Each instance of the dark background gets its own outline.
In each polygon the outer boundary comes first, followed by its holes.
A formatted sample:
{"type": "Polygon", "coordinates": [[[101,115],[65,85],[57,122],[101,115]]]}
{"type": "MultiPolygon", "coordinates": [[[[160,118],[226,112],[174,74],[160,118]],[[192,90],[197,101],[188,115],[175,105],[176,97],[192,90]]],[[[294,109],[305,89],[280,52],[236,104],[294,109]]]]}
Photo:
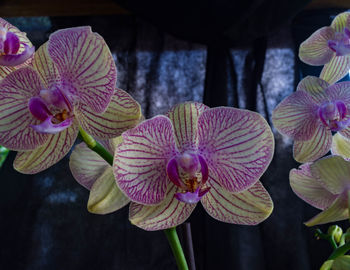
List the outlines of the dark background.
{"type": "MultiPolygon", "coordinates": [[[[300,63],[296,56],[299,44],[318,28],[329,25],[334,16],[343,10],[336,9],[303,10],[306,1],[195,1],[191,2],[117,1],[132,13],[106,16],[12,17],[7,19],[26,33],[37,48],[48,39],[49,34],[60,28],[87,25],[104,37],[115,58],[118,71],[118,87],[127,90],[142,106],[144,115],[148,118],[160,113],[164,113],[174,104],[190,100],[202,102],[210,106],[231,106],[258,111],[271,123],[271,112],[280,101],[294,91],[297,83],[306,75],[319,75],[320,69],[300,63]],[[162,8],[162,12],[156,11],[156,7],[162,8]]],[[[68,168],[68,156],[56,165],[41,173],[34,175],[23,175],[13,170],[12,163],[16,153],[11,153],[0,172],[0,269],[86,269],[91,270],[116,269],[120,270],[177,269],[163,231],[147,232],[129,224],[127,207],[115,213],[103,216],[94,215],[85,210],[89,192],[76,183],[68,168]]],[[[197,269],[281,270],[286,269],[310,270],[318,269],[331,252],[329,244],[324,241],[315,239],[313,230],[302,223],[320,212],[299,199],[291,190],[288,177],[290,169],[299,166],[292,158],[292,141],[275,132],[276,145],[275,156],[269,168],[261,180],[273,199],[275,208],[271,216],[258,226],[245,226],[220,223],[207,215],[201,206],[197,207],[190,218],[197,269]]],[[[344,229],[349,225],[343,222],[344,229]]],[[[320,226],[324,230],[329,226],[320,226]]]]}

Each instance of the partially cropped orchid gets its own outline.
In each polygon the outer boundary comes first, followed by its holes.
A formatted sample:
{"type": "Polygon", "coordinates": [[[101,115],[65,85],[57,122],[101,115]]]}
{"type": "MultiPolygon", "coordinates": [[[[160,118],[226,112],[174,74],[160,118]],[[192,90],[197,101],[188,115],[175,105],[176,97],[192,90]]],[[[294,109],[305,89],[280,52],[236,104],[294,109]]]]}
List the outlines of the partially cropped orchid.
{"type": "Polygon", "coordinates": [[[182,223],[188,218],[199,200],[209,215],[223,222],[252,225],[259,223],[269,216],[273,207],[271,199],[259,180],[272,159],[274,147],[274,139],[270,128],[264,119],[258,113],[233,108],[221,107],[211,109],[200,103],[185,103],[173,107],[166,116],[160,115],[143,122],[136,127],[127,131],[122,134],[123,142],[116,147],[114,165],[114,173],[118,186],[131,201],[129,216],[131,223],[146,230],[159,230],[169,228],[182,223]]]}
{"type": "Polygon", "coordinates": [[[140,107],[126,92],[115,88],[116,80],[116,69],[112,55],[102,37],[91,31],[90,27],[79,27],[56,31],[50,36],[49,41],[39,48],[34,57],[31,66],[19,69],[11,73],[0,82],[0,144],[12,150],[23,151],[18,153],[14,165],[17,170],[24,173],[36,173],[43,170],[56,163],[68,153],[77,137],[79,126],[95,137],[102,139],[106,139],[115,137],[125,130],[135,125],[141,116],[140,107]]]}
{"type": "Polygon", "coordinates": [[[304,62],[311,65],[325,65],[320,74],[320,78],[332,84],[344,77],[349,72],[350,66],[350,12],[344,12],[335,17],[330,26],[321,28],[314,33],[305,41],[300,45],[299,54],[300,59],[304,62]]]}
{"type": "Polygon", "coordinates": [[[293,190],[299,197],[311,205],[324,211],[305,223],[308,226],[310,226],[343,220],[349,218],[348,204],[350,188],[350,162],[345,160],[339,156],[328,156],[313,163],[307,163],[300,166],[298,170],[296,169],[291,170],[290,175],[290,183],[293,190]]]}
{"type": "Polygon", "coordinates": [[[350,139],[350,82],[341,82],[336,84],[330,85],[325,81],[316,77],[308,76],[301,81],[297,87],[297,91],[283,100],[275,109],[272,114],[272,120],[275,127],[279,132],[290,137],[294,140],[294,159],[301,163],[313,161],[323,156],[330,150],[332,142],[332,132],[337,132],[350,139]]]}
{"type": "Polygon", "coordinates": [[[8,74],[16,68],[17,68],[27,61],[31,61],[30,60],[34,53],[35,49],[34,47],[26,36],[26,33],[22,32],[17,28],[9,23],[5,19],[0,18],[0,78],[4,78],[8,74]]]}

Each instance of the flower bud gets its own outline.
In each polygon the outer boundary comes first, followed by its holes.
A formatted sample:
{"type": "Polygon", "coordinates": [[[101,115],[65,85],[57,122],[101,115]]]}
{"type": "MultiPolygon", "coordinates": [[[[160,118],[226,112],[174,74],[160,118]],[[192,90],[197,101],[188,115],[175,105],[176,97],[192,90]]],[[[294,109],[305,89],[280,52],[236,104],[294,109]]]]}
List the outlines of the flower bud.
{"type": "Polygon", "coordinates": [[[337,225],[333,225],[328,228],[328,234],[333,237],[336,243],[339,243],[342,235],[343,233],[343,232],[342,228],[337,225]]]}

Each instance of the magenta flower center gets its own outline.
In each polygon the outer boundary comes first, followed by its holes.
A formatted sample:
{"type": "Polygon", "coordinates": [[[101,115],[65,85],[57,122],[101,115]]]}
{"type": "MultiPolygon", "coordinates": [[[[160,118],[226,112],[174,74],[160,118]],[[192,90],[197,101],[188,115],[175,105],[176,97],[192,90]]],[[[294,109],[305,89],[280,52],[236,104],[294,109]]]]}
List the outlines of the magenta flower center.
{"type": "Polygon", "coordinates": [[[2,27],[0,27],[0,55],[11,55],[15,54],[19,51],[20,45],[20,41],[16,34],[12,33],[13,32],[8,32],[6,28],[2,27]]]}
{"type": "Polygon", "coordinates": [[[336,33],[334,39],[328,41],[328,46],[332,51],[336,52],[336,56],[342,56],[346,55],[350,53],[350,31],[348,28],[344,28],[343,32],[340,32],[336,33]]]}
{"type": "Polygon", "coordinates": [[[182,192],[175,194],[175,197],[179,200],[183,202],[190,203],[195,203],[199,201],[209,190],[209,188],[205,186],[205,184],[208,178],[208,167],[205,160],[201,155],[191,152],[183,152],[185,153],[176,156],[169,161],[167,167],[167,173],[170,180],[177,186],[182,189],[182,192]]]}
{"type": "Polygon", "coordinates": [[[329,102],[325,103],[319,107],[318,114],[319,117],[322,123],[326,126],[332,131],[340,131],[348,127],[350,123],[350,119],[345,119],[347,114],[347,109],[345,105],[342,101],[336,101],[332,102],[329,102]]]}

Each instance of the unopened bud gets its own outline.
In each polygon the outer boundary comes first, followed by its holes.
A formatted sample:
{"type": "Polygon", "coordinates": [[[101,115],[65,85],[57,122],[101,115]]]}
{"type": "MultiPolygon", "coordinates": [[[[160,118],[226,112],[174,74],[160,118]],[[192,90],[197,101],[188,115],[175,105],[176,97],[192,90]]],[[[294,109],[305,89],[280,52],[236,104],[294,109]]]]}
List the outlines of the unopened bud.
{"type": "Polygon", "coordinates": [[[342,228],[337,225],[333,225],[328,228],[328,234],[333,237],[336,243],[339,243],[342,235],[343,233],[343,232],[342,228]]]}

